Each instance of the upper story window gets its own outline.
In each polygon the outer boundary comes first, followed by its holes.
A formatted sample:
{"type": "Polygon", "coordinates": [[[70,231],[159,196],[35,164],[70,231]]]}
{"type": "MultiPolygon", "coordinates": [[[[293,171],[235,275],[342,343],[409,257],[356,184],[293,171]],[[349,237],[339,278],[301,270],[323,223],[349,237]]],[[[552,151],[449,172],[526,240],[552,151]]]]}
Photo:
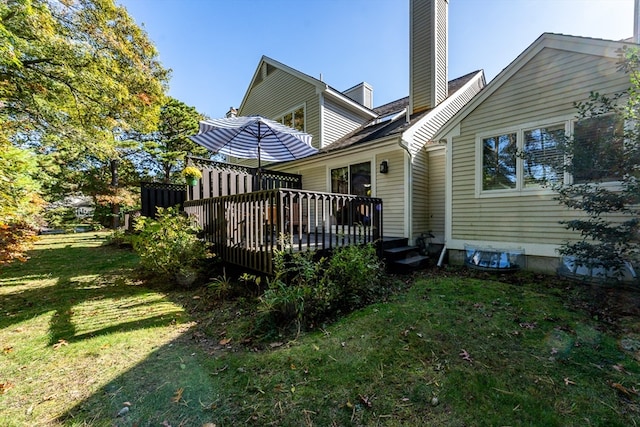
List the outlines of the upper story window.
{"type": "Polygon", "coordinates": [[[597,181],[619,181],[624,171],[619,170],[623,148],[623,121],[621,117],[610,115],[590,118],[578,121],[567,119],[551,124],[524,126],[504,132],[497,132],[477,137],[478,149],[481,153],[482,165],[478,172],[478,194],[505,192],[539,190],[546,184],[552,184],[572,180],[577,183],[583,183],[597,181]],[[565,159],[563,148],[568,134],[573,135],[575,149],[565,159]],[[565,174],[565,162],[571,161],[573,176],[565,174]]]}
{"type": "Polygon", "coordinates": [[[302,131],[305,131],[305,110],[304,106],[299,106],[287,112],[281,116],[274,119],[274,120],[292,128],[302,131]]]}

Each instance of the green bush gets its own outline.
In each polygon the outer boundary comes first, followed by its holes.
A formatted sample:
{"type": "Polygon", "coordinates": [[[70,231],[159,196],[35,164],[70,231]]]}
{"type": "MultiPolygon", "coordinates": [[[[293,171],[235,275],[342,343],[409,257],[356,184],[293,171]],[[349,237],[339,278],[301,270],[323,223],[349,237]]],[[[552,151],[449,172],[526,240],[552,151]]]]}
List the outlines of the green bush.
{"type": "Polygon", "coordinates": [[[51,209],[45,212],[43,216],[49,227],[58,229],[63,228],[68,225],[78,222],[77,217],[76,219],[75,209],[71,207],[59,207],[57,208],[51,209]]]}
{"type": "Polygon", "coordinates": [[[193,223],[191,219],[184,215],[176,208],[159,208],[155,219],[140,217],[136,223],[135,229],[138,233],[133,239],[133,247],[140,257],[141,265],[153,273],[160,276],[170,276],[179,281],[185,280],[184,286],[190,285],[195,274],[208,255],[206,243],[200,240],[197,235],[199,228],[193,223]]]}
{"type": "Polygon", "coordinates": [[[337,249],[330,258],[315,259],[313,252],[290,253],[278,252],[274,259],[274,276],[268,283],[268,288],[261,297],[259,310],[270,318],[275,324],[280,325],[295,322],[299,325],[313,326],[341,312],[348,312],[376,300],[382,293],[381,286],[383,274],[383,267],[372,244],[363,246],[350,246],[337,249]]]}

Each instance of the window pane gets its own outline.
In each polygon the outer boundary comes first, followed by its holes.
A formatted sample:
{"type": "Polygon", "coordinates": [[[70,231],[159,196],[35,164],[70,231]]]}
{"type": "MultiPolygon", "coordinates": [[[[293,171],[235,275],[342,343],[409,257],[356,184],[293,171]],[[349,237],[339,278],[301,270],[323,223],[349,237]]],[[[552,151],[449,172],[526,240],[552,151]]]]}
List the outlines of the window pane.
{"type": "Polygon", "coordinates": [[[341,168],[333,169],[331,171],[331,192],[333,193],[348,194],[349,190],[348,169],[346,166],[341,168]]]}
{"type": "Polygon", "coordinates": [[[512,189],[516,187],[516,133],[507,134],[483,139],[483,190],[512,189]]]}
{"type": "Polygon", "coordinates": [[[575,123],[574,128],[574,148],[572,154],[572,165],[574,182],[579,183],[602,181],[616,181],[621,179],[624,173],[621,169],[623,154],[623,117],[611,115],[589,118],[575,123]]]}
{"type": "Polygon", "coordinates": [[[351,194],[362,196],[370,196],[371,184],[371,162],[361,163],[362,164],[351,165],[350,169],[351,181],[351,194]]]}
{"type": "Polygon", "coordinates": [[[304,119],[304,109],[305,108],[301,107],[294,112],[294,128],[301,131],[304,131],[305,126],[304,119]]]}
{"type": "Polygon", "coordinates": [[[293,118],[292,113],[287,113],[289,114],[285,114],[283,119],[283,123],[285,126],[292,127],[293,125],[293,118]]]}
{"type": "Polygon", "coordinates": [[[555,126],[524,131],[524,157],[523,161],[524,169],[524,187],[538,187],[545,183],[554,183],[563,179],[563,156],[560,148],[565,136],[564,124],[555,126]]]}

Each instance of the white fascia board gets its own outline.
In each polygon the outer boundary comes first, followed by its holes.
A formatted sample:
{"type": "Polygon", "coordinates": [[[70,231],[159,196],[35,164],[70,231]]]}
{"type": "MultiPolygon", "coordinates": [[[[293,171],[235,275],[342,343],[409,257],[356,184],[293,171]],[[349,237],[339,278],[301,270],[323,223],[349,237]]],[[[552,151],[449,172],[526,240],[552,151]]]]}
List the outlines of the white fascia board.
{"type": "MultiPolygon", "coordinates": [[[[474,77],[472,78],[452,95],[439,104],[422,118],[403,133],[402,140],[411,143],[414,141],[414,137],[417,131],[444,111],[448,106],[466,93],[471,88],[477,85],[479,80],[484,79],[484,75],[483,71],[478,71],[474,77]]],[[[429,137],[430,139],[441,132],[437,131],[429,137]]],[[[448,123],[451,119],[449,119],[444,123],[448,123]]]]}
{"type": "Polygon", "coordinates": [[[361,114],[369,117],[372,119],[378,117],[378,114],[372,110],[367,108],[348,97],[340,92],[337,91],[328,86],[326,86],[322,92],[337,102],[352,110],[356,110],[361,114]]]}

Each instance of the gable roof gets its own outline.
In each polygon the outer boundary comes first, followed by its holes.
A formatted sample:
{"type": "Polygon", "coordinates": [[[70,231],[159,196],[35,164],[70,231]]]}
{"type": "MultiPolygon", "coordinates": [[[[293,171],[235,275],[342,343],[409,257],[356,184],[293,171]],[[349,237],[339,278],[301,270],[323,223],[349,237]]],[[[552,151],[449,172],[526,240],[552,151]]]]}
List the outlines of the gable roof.
{"type": "MultiPolygon", "coordinates": [[[[409,105],[409,98],[408,96],[372,109],[377,114],[377,118],[370,121],[354,131],[320,150],[320,153],[325,153],[346,148],[359,144],[368,142],[385,137],[396,135],[400,135],[429,114],[437,107],[419,112],[410,116],[408,122],[406,119],[406,112],[409,105]],[[381,118],[389,118],[387,121],[381,118]]],[[[482,72],[478,70],[455,79],[448,82],[448,99],[456,96],[456,92],[463,87],[482,72]]]]}
{"type": "Polygon", "coordinates": [[[504,84],[538,54],[544,49],[548,48],[583,54],[600,56],[614,59],[619,57],[619,49],[632,43],[624,41],[615,41],[551,33],[544,33],[537,39],[496,76],[484,89],[450,119],[435,135],[435,139],[443,138],[450,132],[469,114],[504,84]]]}
{"type": "Polygon", "coordinates": [[[378,115],[372,110],[346,96],[341,92],[333,88],[326,83],[307,74],[301,72],[295,69],[273,59],[263,55],[256,69],[238,110],[242,111],[246,101],[250,94],[253,87],[260,83],[263,79],[261,70],[266,67],[268,72],[269,69],[279,69],[300,79],[314,86],[317,93],[324,93],[325,96],[331,98],[350,109],[355,110],[366,116],[375,117],[378,115]]]}

